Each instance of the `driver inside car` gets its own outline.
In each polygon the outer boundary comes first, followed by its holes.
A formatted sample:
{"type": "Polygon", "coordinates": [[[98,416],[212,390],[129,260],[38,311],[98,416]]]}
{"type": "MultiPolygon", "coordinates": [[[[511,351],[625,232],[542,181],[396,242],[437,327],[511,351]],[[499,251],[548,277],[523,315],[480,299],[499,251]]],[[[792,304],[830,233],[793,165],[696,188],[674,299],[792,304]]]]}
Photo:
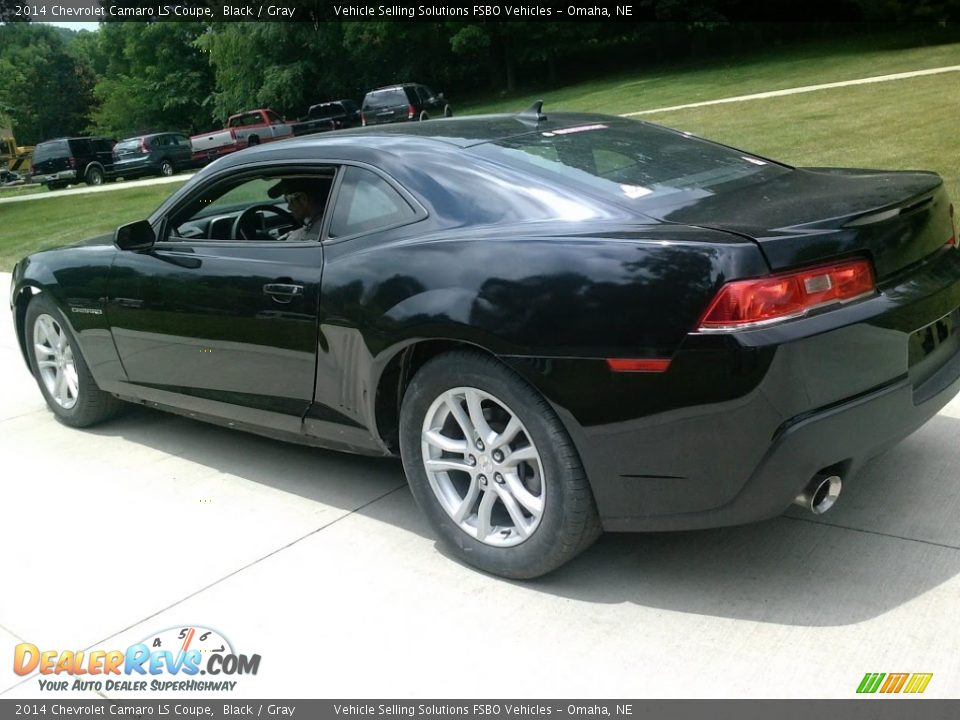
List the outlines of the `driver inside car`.
{"type": "Polygon", "coordinates": [[[322,217],[330,187],[330,182],[306,178],[285,178],[269,189],[268,194],[270,198],[284,197],[289,211],[301,225],[280,238],[284,241],[311,241],[319,239],[322,223],[322,217]]]}

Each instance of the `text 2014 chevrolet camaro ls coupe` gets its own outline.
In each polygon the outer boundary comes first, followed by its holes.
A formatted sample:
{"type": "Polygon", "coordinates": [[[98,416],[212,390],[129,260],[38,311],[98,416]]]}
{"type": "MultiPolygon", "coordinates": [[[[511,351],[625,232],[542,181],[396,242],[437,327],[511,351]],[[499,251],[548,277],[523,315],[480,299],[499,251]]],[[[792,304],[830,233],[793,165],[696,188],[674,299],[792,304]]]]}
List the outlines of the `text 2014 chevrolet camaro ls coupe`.
{"type": "Polygon", "coordinates": [[[466,562],[505,577],[530,578],[557,568],[607,530],[674,530],[744,523],[777,516],[795,501],[823,512],[866,459],[915,430],[954,396],[960,383],[960,262],[951,206],[937,174],[796,168],[653,125],[598,115],[542,114],[538,105],[524,113],[383,126],[276,143],[231,155],[209,166],[169,198],[148,220],[120,227],[114,236],[28,256],[14,270],[11,301],[22,351],[51,410],[69,426],[101,422],[128,399],[284,439],[361,453],[401,456],[413,494],[441,538],[466,562]]]}

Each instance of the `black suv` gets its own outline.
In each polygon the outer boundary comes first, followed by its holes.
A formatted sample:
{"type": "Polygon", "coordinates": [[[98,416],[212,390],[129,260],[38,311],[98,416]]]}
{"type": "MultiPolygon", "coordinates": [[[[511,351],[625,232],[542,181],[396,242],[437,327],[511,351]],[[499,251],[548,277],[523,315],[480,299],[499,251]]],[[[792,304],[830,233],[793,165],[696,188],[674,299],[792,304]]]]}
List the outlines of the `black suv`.
{"type": "Polygon", "coordinates": [[[332,124],[333,129],[340,129],[354,127],[360,125],[360,113],[354,100],[344,99],[345,100],[325,102],[313,105],[309,108],[307,120],[313,120],[328,119],[332,124]]]}
{"type": "Polygon", "coordinates": [[[113,161],[115,174],[127,179],[138,176],[153,174],[164,176],[172,176],[179,170],[193,166],[191,142],[186,135],[166,132],[137,136],[123,140],[113,147],[113,161]]]}
{"type": "Polygon", "coordinates": [[[411,83],[380,88],[367,93],[363,101],[361,111],[361,121],[363,125],[371,125],[407,121],[422,121],[434,117],[452,117],[452,110],[443,93],[435,94],[428,86],[411,83]]]}
{"type": "Polygon", "coordinates": [[[50,189],[57,189],[83,181],[90,185],[101,185],[104,181],[115,177],[112,151],[114,140],[103,137],[77,137],[57,139],[43,142],[35,147],[32,158],[32,180],[44,184],[50,189]]]}

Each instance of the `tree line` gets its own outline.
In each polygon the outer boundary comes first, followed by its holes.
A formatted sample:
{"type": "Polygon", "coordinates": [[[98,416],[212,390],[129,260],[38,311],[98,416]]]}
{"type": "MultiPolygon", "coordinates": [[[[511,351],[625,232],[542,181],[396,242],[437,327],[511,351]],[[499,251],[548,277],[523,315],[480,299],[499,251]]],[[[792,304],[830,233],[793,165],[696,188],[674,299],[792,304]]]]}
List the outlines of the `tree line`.
{"type": "Polygon", "coordinates": [[[177,130],[192,134],[220,126],[229,114],[256,107],[271,107],[290,119],[303,116],[310,104],[338,98],[360,99],[371,88],[403,81],[425,82],[456,100],[491,92],[509,93],[534,84],[538,89],[617,71],[744,51],[744,45],[759,48],[803,38],[876,31],[878,21],[925,20],[923,33],[938,34],[953,21],[960,0],[886,0],[837,0],[833,5],[858,23],[748,23],[730,20],[707,0],[640,0],[654,22],[379,22],[335,21],[286,23],[104,22],[96,32],[76,32],[33,22],[0,23],[0,126],[12,120],[19,144],[33,144],[52,137],[91,133],[120,137],[157,130],[177,130]]]}

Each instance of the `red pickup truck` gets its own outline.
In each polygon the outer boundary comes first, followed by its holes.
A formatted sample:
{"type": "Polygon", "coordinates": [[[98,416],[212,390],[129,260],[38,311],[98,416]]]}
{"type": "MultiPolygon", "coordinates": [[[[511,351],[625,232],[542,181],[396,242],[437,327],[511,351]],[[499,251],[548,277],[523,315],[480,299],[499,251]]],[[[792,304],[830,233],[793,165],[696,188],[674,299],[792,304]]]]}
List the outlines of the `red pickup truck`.
{"type": "Polygon", "coordinates": [[[191,137],[193,159],[199,161],[212,159],[257,144],[294,137],[293,127],[285,122],[281,116],[271,109],[256,109],[231,116],[224,129],[191,137]]]}
{"type": "Polygon", "coordinates": [[[247,111],[231,116],[224,129],[191,137],[192,157],[194,161],[206,161],[251,146],[302,135],[336,129],[336,125],[331,118],[310,119],[300,122],[288,123],[276,112],[269,108],[247,111]]]}

